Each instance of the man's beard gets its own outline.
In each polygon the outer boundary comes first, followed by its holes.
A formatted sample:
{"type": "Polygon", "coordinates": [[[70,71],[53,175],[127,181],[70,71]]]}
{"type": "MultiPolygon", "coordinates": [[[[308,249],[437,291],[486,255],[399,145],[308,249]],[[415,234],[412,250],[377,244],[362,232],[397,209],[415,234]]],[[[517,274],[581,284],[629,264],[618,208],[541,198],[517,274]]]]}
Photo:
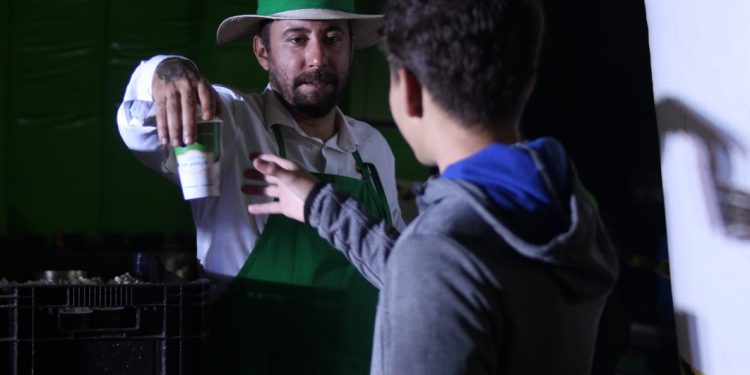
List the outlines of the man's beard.
{"type": "Polygon", "coordinates": [[[340,78],[331,71],[320,69],[302,73],[293,78],[292,87],[284,86],[278,79],[278,72],[272,70],[270,76],[271,83],[274,88],[280,91],[284,99],[298,111],[307,116],[314,118],[319,118],[325,116],[335,107],[342,92],[340,78]],[[326,83],[331,85],[332,89],[328,94],[318,91],[305,95],[297,88],[307,83],[318,84],[322,84],[326,83]]]}

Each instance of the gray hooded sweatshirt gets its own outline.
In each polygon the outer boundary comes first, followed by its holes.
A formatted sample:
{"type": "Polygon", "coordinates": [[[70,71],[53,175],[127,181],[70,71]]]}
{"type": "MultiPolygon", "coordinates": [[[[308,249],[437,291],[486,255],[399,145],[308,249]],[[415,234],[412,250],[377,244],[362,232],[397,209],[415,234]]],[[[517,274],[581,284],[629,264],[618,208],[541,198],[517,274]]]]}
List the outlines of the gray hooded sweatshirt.
{"type": "Polygon", "coordinates": [[[501,220],[501,211],[481,188],[465,181],[440,178],[429,181],[417,196],[420,215],[400,234],[386,224],[371,217],[351,198],[334,190],[331,185],[320,185],[306,201],[306,221],[340,251],[380,292],[375,326],[371,373],[387,375],[496,374],[589,374],[599,320],[607,296],[616,278],[617,263],[615,254],[587,192],[581,185],[571,167],[567,177],[567,228],[544,243],[531,244],[515,234],[501,220]]]}

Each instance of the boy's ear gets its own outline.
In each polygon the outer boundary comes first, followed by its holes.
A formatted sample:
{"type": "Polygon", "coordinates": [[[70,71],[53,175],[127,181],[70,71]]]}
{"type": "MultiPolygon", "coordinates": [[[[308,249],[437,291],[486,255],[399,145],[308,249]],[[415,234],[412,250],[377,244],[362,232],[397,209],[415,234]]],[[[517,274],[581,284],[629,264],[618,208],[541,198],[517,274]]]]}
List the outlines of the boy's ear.
{"type": "Polygon", "coordinates": [[[262,39],[259,35],[255,35],[253,39],[253,51],[259,64],[264,70],[268,71],[269,66],[268,55],[268,51],[264,45],[262,39]]]}
{"type": "Polygon", "coordinates": [[[421,83],[413,73],[407,69],[401,69],[401,78],[404,85],[406,105],[406,109],[409,116],[414,117],[422,117],[423,113],[423,88],[421,83]]]}

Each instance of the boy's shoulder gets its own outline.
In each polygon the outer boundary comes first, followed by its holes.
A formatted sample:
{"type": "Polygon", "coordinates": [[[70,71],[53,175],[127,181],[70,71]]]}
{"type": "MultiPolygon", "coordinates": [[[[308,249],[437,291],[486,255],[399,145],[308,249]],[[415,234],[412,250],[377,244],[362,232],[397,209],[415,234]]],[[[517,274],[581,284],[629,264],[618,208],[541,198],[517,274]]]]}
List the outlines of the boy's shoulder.
{"type": "Polygon", "coordinates": [[[472,227],[478,231],[490,228],[481,228],[474,225],[487,221],[479,215],[476,205],[490,204],[483,192],[474,185],[460,181],[439,178],[435,178],[417,188],[417,204],[420,212],[411,226],[415,233],[425,232],[429,233],[440,232],[448,234],[461,230],[465,230],[472,227]]]}
{"type": "Polygon", "coordinates": [[[426,191],[422,191],[420,213],[400,236],[389,258],[388,274],[390,278],[397,277],[400,285],[409,280],[419,283],[423,289],[429,284],[433,288],[440,288],[442,284],[450,284],[449,289],[464,296],[475,295],[480,292],[474,288],[480,284],[485,285],[488,295],[495,295],[500,285],[499,271],[500,259],[513,252],[493,228],[491,223],[487,221],[473,208],[461,186],[454,181],[438,179],[429,182],[426,191]]]}

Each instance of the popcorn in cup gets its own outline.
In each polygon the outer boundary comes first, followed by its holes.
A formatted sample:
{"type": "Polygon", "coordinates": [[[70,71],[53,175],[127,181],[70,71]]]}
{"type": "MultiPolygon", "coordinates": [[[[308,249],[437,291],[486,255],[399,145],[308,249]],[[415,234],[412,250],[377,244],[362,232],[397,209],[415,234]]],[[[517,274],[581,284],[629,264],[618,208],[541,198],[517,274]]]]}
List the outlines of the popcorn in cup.
{"type": "Polygon", "coordinates": [[[198,121],[196,128],[197,135],[195,143],[181,147],[174,147],[179,177],[185,201],[212,196],[219,196],[220,186],[220,129],[222,124],[221,120],[215,119],[207,121],[198,121]]]}

